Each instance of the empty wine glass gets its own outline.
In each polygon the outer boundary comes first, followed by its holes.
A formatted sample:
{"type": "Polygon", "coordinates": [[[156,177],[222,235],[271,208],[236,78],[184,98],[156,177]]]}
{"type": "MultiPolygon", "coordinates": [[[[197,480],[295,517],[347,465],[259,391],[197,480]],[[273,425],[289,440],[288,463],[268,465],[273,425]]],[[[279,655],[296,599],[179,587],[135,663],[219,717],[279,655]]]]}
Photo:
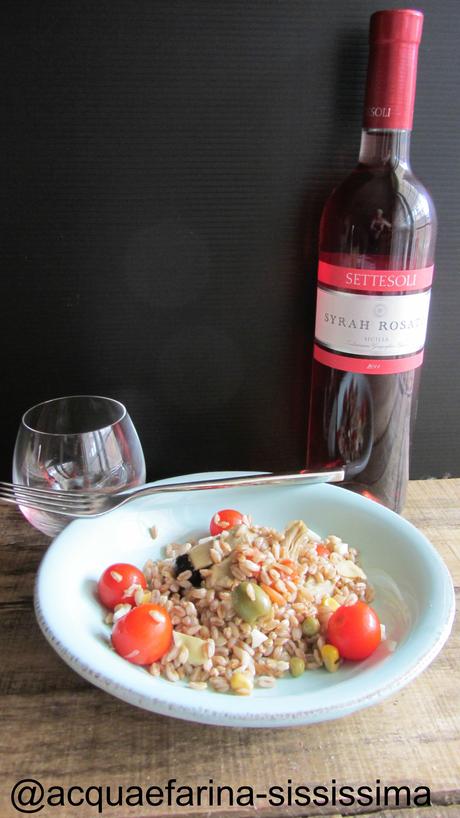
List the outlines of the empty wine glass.
{"type": "MultiPolygon", "coordinates": [[[[112,492],[135,486],[145,481],[145,461],[138,435],[124,405],[117,400],[98,396],[70,396],[50,400],[32,407],[23,415],[16,441],[13,462],[13,481],[25,485],[40,488],[66,490],[94,490],[112,492]]],[[[52,538],[69,523],[68,519],[60,515],[21,507],[22,513],[33,526],[52,538]]]]}

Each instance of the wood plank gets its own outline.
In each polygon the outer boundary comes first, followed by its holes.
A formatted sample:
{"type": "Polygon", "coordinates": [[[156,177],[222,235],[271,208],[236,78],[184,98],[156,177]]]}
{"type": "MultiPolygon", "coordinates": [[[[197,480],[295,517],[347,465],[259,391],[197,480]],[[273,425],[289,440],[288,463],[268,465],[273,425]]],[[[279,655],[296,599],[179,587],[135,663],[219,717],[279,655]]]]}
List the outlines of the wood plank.
{"type": "Polygon", "coordinates": [[[404,516],[424,533],[435,546],[447,564],[452,575],[455,586],[460,588],[460,479],[453,479],[435,480],[431,479],[422,481],[411,481],[404,516]]]}
{"type": "MultiPolygon", "coordinates": [[[[395,809],[383,810],[383,812],[368,812],[360,814],[360,818],[375,818],[376,814],[380,818],[459,818],[460,810],[456,803],[443,807],[438,806],[432,807],[411,807],[408,809],[395,809]]],[[[330,815],[329,818],[343,818],[347,813],[344,812],[340,813],[338,812],[333,815],[330,815]]],[[[305,818],[299,814],[295,818],[305,818]]]]}
{"type": "MultiPolygon", "coordinates": [[[[430,786],[434,807],[423,811],[423,818],[454,818],[456,809],[460,817],[460,692],[459,677],[460,629],[458,621],[444,650],[419,678],[386,702],[343,719],[314,726],[280,730],[246,730],[200,726],[147,713],[119,701],[89,685],[66,666],[48,646],[36,625],[32,610],[33,578],[48,541],[26,524],[14,509],[0,508],[0,640],[2,663],[0,686],[1,731],[0,736],[0,815],[10,815],[9,793],[16,780],[31,775],[46,786],[135,785],[165,785],[169,778],[178,778],[178,785],[217,784],[238,787],[251,784],[260,794],[272,785],[325,785],[374,786],[377,780],[386,785],[430,786]]],[[[460,587],[459,534],[460,479],[411,483],[406,513],[430,538],[445,558],[456,584],[460,587]]],[[[250,807],[182,807],[180,813],[189,816],[246,816],[255,813],[250,807]]],[[[258,816],[299,816],[298,806],[275,807],[261,801],[258,805],[258,816]]],[[[114,807],[106,813],[117,818],[141,818],[153,813],[136,807],[114,807]]],[[[335,814],[338,808],[303,808],[300,815],[335,814]]],[[[180,814],[175,807],[158,807],[153,811],[160,817],[180,814]]],[[[59,818],[74,818],[79,810],[59,807],[59,818]]],[[[403,810],[385,811],[385,818],[405,818],[403,810]]],[[[57,815],[56,808],[43,809],[41,816],[57,815]]],[[[363,814],[364,806],[351,812],[341,809],[341,814],[363,814]]],[[[413,808],[409,818],[419,817],[413,808]]]]}
{"type": "MultiPolygon", "coordinates": [[[[449,805],[447,806],[420,807],[414,807],[407,809],[384,809],[383,811],[368,813],[361,813],[359,818],[374,818],[378,813],[378,818],[459,818],[460,812],[458,805],[449,805]]],[[[328,818],[343,818],[347,814],[343,812],[341,813],[336,813],[328,818]]],[[[296,818],[303,818],[303,816],[297,814],[296,818]]]]}
{"type": "MultiPolygon", "coordinates": [[[[430,808],[425,808],[395,809],[385,810],[379,814],[379,818],[459,818],[460,813],[460,809],[458,805],[451,805],[447,806],[434,806],[430,808]]],[[[376,812],[361,815],[361,818],[375,818],[376,812]]],[[[342,818],[342,816],[337,817],[342,818]]]]}

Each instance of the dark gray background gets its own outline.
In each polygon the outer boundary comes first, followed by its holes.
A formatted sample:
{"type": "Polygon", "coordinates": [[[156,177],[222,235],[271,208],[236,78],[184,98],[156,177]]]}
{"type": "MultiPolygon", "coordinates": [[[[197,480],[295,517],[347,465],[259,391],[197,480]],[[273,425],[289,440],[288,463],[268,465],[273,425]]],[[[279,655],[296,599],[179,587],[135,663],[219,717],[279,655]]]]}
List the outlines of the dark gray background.
{"type": "MultiPolygon", "coordinates": [[[[212,0],[205,2],[138,0],[46,0],[42,2],[3,2],[0,13],[2,35],[1,224],[2,422],[1,473],[7,479],[19,416],[32,403],[63,394],[92,393],[109,395],[125,401],[142,438],[150,478],[205,469],[232,468],[286,469],[304,464],[318,220],[329,190],[356,164],[367,57],[368,19],[382,4],[365,0],[291,1],[212,0]]],[[[436,275],[413,458],[412,477],[459,475],[460,391],[457,369],[460,292],[458,275],[460,166],[458,160],[460,7],[457,0],[428,0],[420,60],[412,155],[414,168],[434,195],[440,219],[436,275]]]]}

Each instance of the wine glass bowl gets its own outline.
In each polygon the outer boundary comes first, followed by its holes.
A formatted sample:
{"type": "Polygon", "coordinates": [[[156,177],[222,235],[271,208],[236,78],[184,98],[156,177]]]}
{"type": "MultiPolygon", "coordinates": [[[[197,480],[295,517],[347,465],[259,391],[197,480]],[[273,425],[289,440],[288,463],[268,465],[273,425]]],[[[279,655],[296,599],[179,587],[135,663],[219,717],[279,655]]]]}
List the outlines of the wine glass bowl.
{"type": "MultiPolygon", "coordinates": [[[[79,395],[53,399],[34,406],[25,412],[22,418],[16,441],[13,460],[13,482],[33,487],[53,490],[89,491],[93,490],[111,492],[136,486],[145,481],[145,461],[138,435],[125,406],[115,399],[96,396],[79,395]]],[[[61,515],[21,507],[21,511],[31,524],[52,538],[68,524],[69,520],[61,515]]]]}

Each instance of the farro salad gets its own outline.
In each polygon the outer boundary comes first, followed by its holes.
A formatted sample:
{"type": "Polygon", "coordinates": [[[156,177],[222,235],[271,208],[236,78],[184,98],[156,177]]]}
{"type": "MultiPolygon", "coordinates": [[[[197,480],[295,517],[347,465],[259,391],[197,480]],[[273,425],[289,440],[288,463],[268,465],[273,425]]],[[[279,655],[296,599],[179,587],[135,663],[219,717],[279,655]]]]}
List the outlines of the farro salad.
{"type": "Polygon", "coordinates": [[[322,539],[299,520],[291,522],[281,531],[253,523],[249,517],[232,509],[225,509],[212,516],[209,535],[198,540],[167,545],[164,559],[147,561],[142,571],[131,564],[119,563],[107,567],[98,583],[99,598],[109,611],[104,621],[112,626],[111,645],[124,659],[147,668],[153,676],[161,676],[172,682],[183,681],[196,690],[211,688],[216,691],[248,696],[255,687],[270,688],[284,675],[299,676],[318,667],[334,673],[343,660],[358,661],[368,658],[385,636],[384,627],[369,604],[373,597],[373,590],[357,559],[357,551],[334,534],[322,539]]]}

